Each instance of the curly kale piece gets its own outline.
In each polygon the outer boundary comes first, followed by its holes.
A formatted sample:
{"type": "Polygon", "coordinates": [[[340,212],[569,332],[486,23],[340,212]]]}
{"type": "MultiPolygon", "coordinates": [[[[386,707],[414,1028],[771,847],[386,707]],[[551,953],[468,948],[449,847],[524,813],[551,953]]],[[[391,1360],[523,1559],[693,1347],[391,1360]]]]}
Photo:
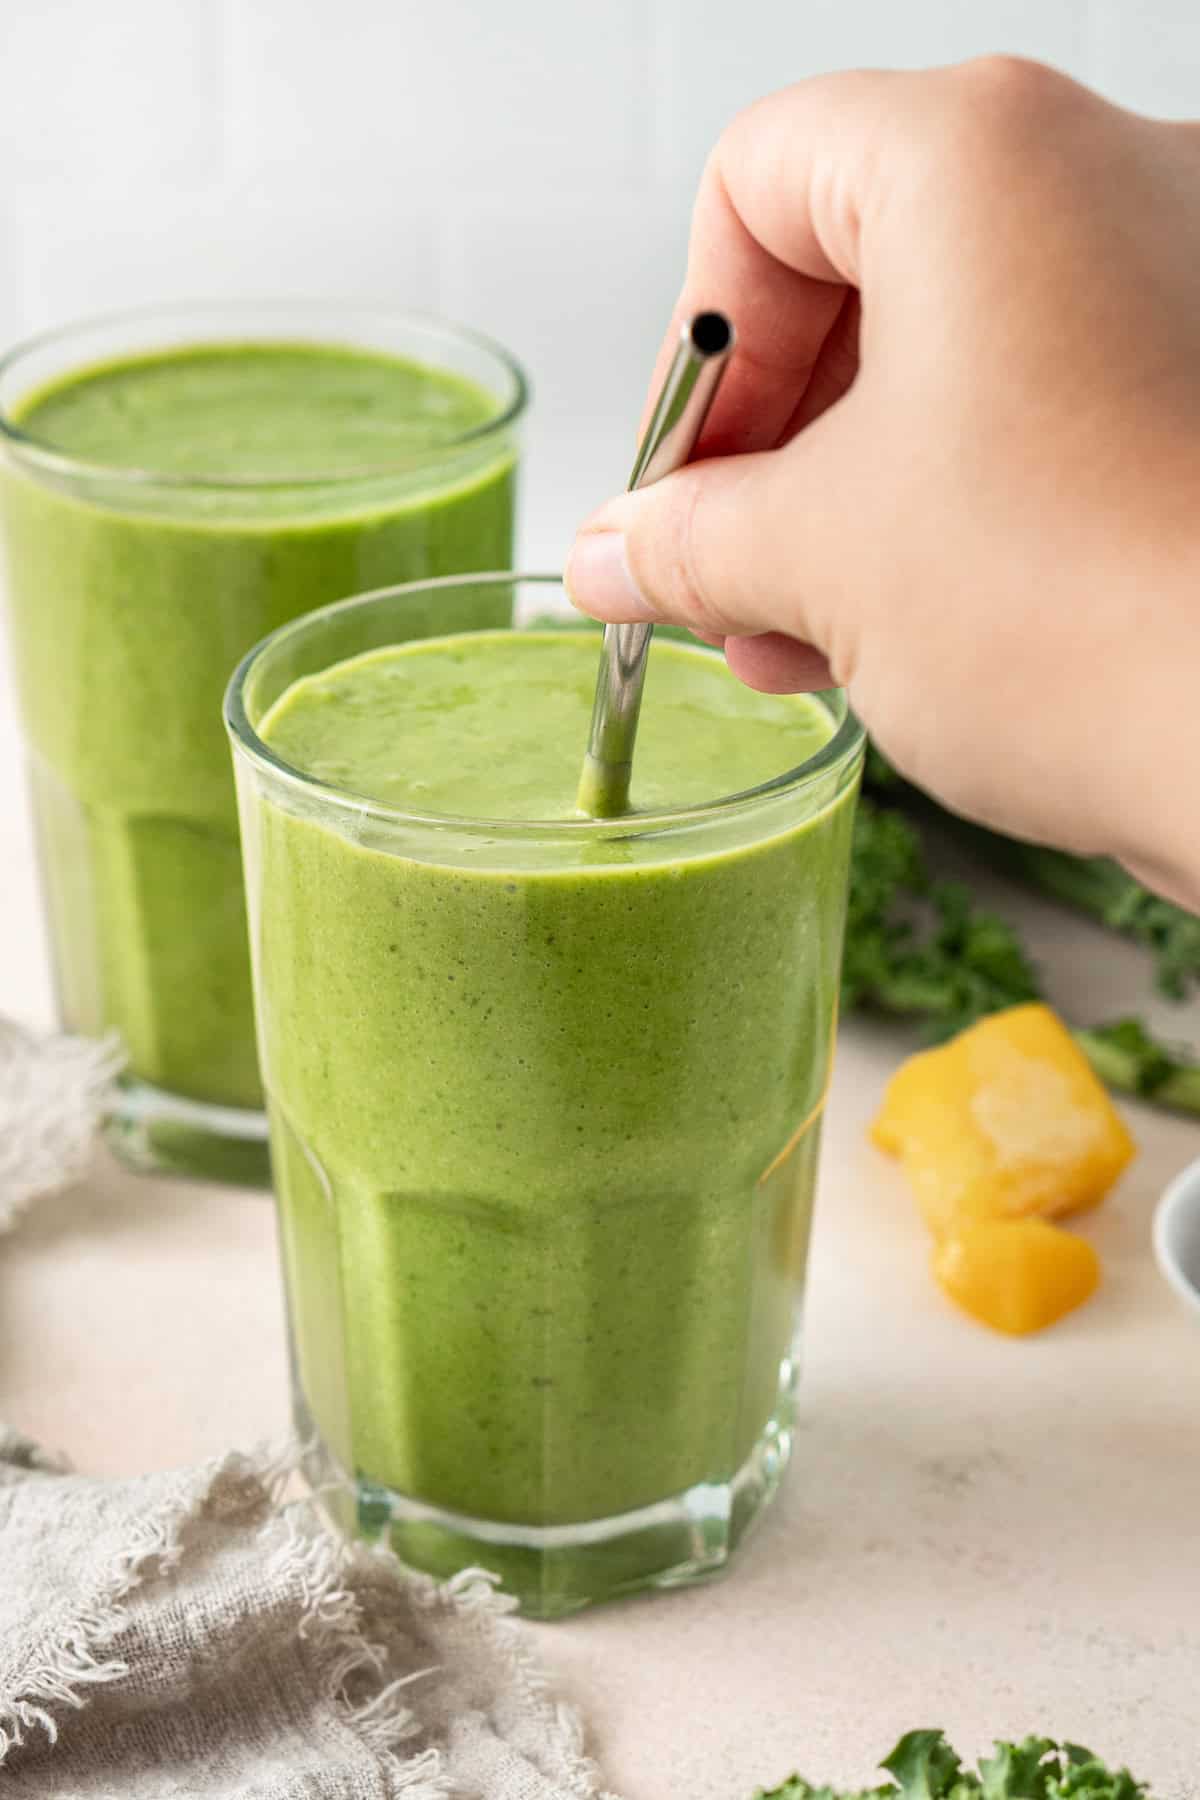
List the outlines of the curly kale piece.
{"type": "Polygon", "coordinates": [[[1151,954],[1156,988],[1167,998],[1183,1002],[1200,984],[1200,918],[1144,888],[1133,876],[1106,857],[1077,857],[1066,852],[998,837],[986,832],[988,858],[1043,893],[1141,945],[1151,954]]]}
{"type": "Polygon", "coordinates": [[[1177,1052],[1153,1039],[1139,1019],[1127,1018],[1096,1027],[1077,1029],[1074,1034],[1100,1078],[1112,1088],[1174,1110],[1200,1113],[1200,1067],[1183,1050],[1177,1052]]]}
{"type": "MultiPolygon", "coordinates": [[[[843,1006],[919,1020],[926,1042],[938,1042],[993,1012],[1043,996],[1038,976],[1013,927],[977,903],[963,884],[932,879],[918,823],[928,810],[872,747],[868,755],[867,784],[872,793],[861,798],[853,845],[842,990],[843,1006]],[[883,803],[875,794],[894,795],[883,803]]],[[[1158,1042],[1139,1019],[1129,1018],[1076,1030],[1073,1035],[1106,1085],[1161,1107],[1200,1115],[1200,1065],[1185,1051],[1158,1042]]],[[[1200,920],[1139,889],[1142,920],[1158,918],[1161,929],[1156,944],[1158,980],[1181,994],[1190,980],[1200,979],[1200,920]]],[[[1119,928],[1116,896],[1133,881],[1114,866],[1035,849],[958,822],[958,832],[996,861],[990,847],[1082,872],[1097,897],[1102,882],[1114,906],[1110,922],[1119,928]]]]}
{"type": "Polygon", "coordinates": [[[960,1759],[948,1743],[941,1731],[924,1729],[907,1733],[881,1765],[895,1778],[897,1793],[909,1800],[968,1800],[968,1796],[978,1796],[981,1790],[979,1777],[963,1771],[960,1759]]]}
{"type": "Polygon", "coordinates": [[[1088,1750],[1032,1735],[1019,1743],[996,1742],[994,1755],[981,1759],[977,1774],[966,1770],[940,1730],[909,1731],[881,1766],[894,1779],[883,1786],[847,1794],[826,1786],[816,1787],[796,1775],[773,1791],[758,1790],[754,1800],[1150,1800],[1146,1789],[1124,1769],[1112,1772],[1088,1750]]]}
{"type": "Polygon", "coordinates": [[[842,988],[844,1006],[922,1019],[927,1041],[937,1041],[1002,1008],[1039,997],[1036,975],[1014,931],[1002,919],[976,906],[963,884],[931,880],[918,830],[902,813],[862,798],[855,823],[842,988]]]}
{"type": "Polygon", "coordinates": [[[1105,857],[1083,857],[1049,847],[1030,844],[966,822],[949,813],[900,777],[873,743],[868,748],[864,772],[864,789],[902,805],[915,805],[944,819],[957,837],[969,842],[985,862],[1141,945],[1151,954],[1156,988],[1166,997],[1181,1002],[1200,987],[1200,917],[1149,891],[1117,863],[1105,857]]]}

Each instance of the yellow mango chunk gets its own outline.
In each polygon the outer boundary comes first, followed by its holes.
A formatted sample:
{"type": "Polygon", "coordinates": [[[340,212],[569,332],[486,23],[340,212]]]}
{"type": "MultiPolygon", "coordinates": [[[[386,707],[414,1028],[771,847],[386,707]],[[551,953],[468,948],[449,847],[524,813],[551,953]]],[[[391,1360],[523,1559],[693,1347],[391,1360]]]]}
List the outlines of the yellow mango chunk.
{"type": "Polygon", "coordinates": [[[1099,1285],[1101,1264],[1091,1244],[1037,1217],[1018,1220],[974,1222],[959,1226],[935,1243],[932,1255],[933,1272],[941,1288],[968,1314],[996,1330],[1017,1336],[1042,1330],[1087,1300],[1099,1285]]]}
{"type": "Polygon", "coordinates": [[[911,1057],[892,1077],[871,1134],[878,1147],[901,1159],[929,1229],[939,1238],[964,1222],[1064,1216],[1093,1207],[1104,1197],[1135,1152],[1135,1144],[1106,1091],[1062,1021],[1047,1007],[1035,1002],[986,1017],[944,1045],[911,1057]]]}

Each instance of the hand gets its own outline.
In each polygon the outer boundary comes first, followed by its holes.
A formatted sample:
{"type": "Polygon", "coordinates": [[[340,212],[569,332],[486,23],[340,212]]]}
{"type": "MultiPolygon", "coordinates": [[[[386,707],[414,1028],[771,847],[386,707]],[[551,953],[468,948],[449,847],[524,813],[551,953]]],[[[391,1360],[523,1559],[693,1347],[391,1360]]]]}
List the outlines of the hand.
{"type": "Polygon", "coordinates": [[[683,315],[715,305],[735,319],[739,345],[692,465],[650,489],[612,501],[584,523],[566,572],[573,601],[596,618],[672,620],[723,646],[731,669],[752,686],[781,691],[839,683],[889,758],[952,808],[1019,835],[1119,857],[1175,897],[1200,904],[1200,700],[1200,126],[1160,124],[1123,112],[1052,71],[1013,59],[991,59],[919,74],[857,73],[810,80],[762,101],[732,122],[709,161],[695,208],[686,285],[660,360],[660,376],[683,315]]]}

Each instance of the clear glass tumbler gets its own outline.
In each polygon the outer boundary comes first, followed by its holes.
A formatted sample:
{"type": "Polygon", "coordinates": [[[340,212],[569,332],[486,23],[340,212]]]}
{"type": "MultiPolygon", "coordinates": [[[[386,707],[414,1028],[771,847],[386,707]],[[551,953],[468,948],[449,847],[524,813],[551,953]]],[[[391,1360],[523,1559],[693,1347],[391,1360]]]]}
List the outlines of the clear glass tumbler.
{"type": "MultiPolygon", "coordinates": [[[[0,363],[0,510],[12,634],[61,1018],[70,1030],[121,1035],[128,1069],[109,1137],[128,1161],[250,1181],[268,1179],[267,1137],[255,1047],[235,802],[219,711],[231,670],[254,642],[290,618],[365,587],[511,563],[517,436],[527,391],[521,370],[498,345],[443,323],[367,307],[269,303],[162,309],[88,323],[25,343],[0,363]],[[349,437],[307,453],[272,421],[281,386],[265,381],[235,415],[220,385],[229,368],[209,352],[262,353],[334,353],[322,396],[349,437]],[[153,376],[182,364],[212,397],[207,428],[184,453],[169,407],[154,408],[153,376]],[[411,438],[370,438],[375,374],[400,358],[413,377],[411,438]],[[146,375],[133,398],[103,381],[133,366],[146,375]],[[478,406],[465,426],[453,408],[468,383],[478,406]],[[94,401],[63,423],[89,380],[94,401]],[[86,447],[121,442],[122,455],[86,447]],[[353,378],[338,391],[341,360],[353,378]]],[[[497,589],[476,619],[409,613],[413,632],[506,622],[497,589]]]]}
{"type": "Polygon", "coordinates": [[[357,796],[280,760],[256,729],[289,684],[353,655],[412,637],[412,625],[452,597],[457,612],[545,613],[562,599],[555,579],[489,576],[368,594],[285,627],[244,659],[225,702],[238,780],[262,1062],[271,1124],[289,1317],[296,1425],[313,1446],[310,1470],[348,1529],[389,1537],[405,1561],[439,1573],[477,1562],[496,1571],[530,1614],[548,1618],[630,1589],[692,1581],[720,1569],[776,1486],[789,1452],[798,1311],[805,1270],[820,1124],[833,1046],[852,819],[864,740],[840,693],[825,695],[831,738],[809,761],[761,787],[693,808],[613,819],[511,824],[410,813],[357,796]]]}

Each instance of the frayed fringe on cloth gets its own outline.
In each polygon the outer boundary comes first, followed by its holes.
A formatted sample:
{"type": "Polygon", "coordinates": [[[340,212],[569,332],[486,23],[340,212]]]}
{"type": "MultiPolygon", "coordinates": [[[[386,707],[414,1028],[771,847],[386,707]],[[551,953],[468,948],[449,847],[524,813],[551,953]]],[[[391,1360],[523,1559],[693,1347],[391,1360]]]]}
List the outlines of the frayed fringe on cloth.
{"type": "Polygon", "coordinates": [[[486,1572],[469,1568],[442,1584],[402,1570],[390,1552],[340,1540],[326,1530],[310,1501],[283,1504],[282,1493],[296,1466],[296,1452],[229,1455],[187,1472],[106,1483],[68,1474],[21,1438],[0,1433],[0,1778],[18,1795],[134,1800],[176,1793],[231,1800],[255,1796],[397,1794],[408,1800],[601,1800],[576,1714],[553,1697],[505,1597],[486,1572]]]}
{"type": "Polygon", "coordinates": [[[97,1041],[65,1035],[37,1036],[12,1021],[0,1017],[0,1230],[6,1229],[35,1197],[66,1187],[84,1173],[116,1079],[124,1059],[115,1037],[97,1041]]]}

